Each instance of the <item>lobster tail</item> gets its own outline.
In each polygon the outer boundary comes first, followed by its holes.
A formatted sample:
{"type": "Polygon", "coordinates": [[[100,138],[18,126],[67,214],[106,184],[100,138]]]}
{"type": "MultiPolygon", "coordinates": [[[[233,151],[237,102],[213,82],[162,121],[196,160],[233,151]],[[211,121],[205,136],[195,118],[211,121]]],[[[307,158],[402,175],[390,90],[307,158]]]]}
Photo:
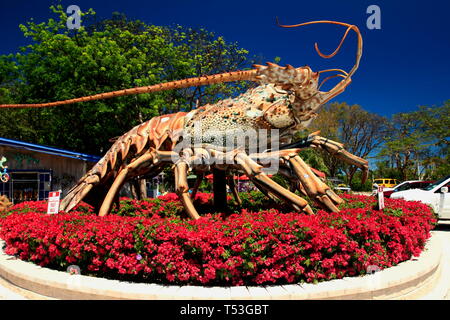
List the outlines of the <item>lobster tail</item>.
{"type": "MultiPolygon", "coordinates": [[[[66,211],[70,211],[79,203],[83,200],[98,210],[101,205],[101,201],[105,196],[107,191],[113,184],[122,169],[152,149],[163,150],[171,150],[178,139],[177,133],[183,128],[186,112],[180,112],[174,114],[156,117],[135,127],[115,141],[108,151],[89,172],[88,171],[68,193],[61,203],[61,210],[66,211]]],[[[160,172],[160,165],[152,163],[144,168],[129,174],[129,177],[147,174],[156,175],[160,172]]]]}
{"type": "Polygon", "coordinates": [[[109,183],[108,179],[101,179],[101,176],[98,171],[99,167],[108,167],[102,164],[106,161],[104,156],[94,167],[79,180],[77,184],[68,191],[68,193],[62,201],[60,206],[60,210],[68,212],[74,208],[78,204],[83,200],[95,208],[99,208],[99,203],[94,198],[100,199],[102,198],[100,194],[109,183]],[[91,192],[91,197],[84,198],[91,192]]]}

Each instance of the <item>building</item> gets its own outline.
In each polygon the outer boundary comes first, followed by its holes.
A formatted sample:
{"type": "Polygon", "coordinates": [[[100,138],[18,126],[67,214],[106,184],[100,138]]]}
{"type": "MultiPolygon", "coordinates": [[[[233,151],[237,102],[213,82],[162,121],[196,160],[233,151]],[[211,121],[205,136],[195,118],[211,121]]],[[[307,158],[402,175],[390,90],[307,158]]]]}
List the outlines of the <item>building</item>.
{"type": "Polygon", "coordinates": [[[5,195],[14,203],[18,203],[24,201],[29,201],[44,200],[48,198],[49,191],[62,190],[64,195],[101,157],[74,152],[10,139],[0,138],[0,158],[4,156],[8,160],[2,164],[7,167],[7,171],[10,179],[6,182],[0,182],[0,195],[5,195]]]}

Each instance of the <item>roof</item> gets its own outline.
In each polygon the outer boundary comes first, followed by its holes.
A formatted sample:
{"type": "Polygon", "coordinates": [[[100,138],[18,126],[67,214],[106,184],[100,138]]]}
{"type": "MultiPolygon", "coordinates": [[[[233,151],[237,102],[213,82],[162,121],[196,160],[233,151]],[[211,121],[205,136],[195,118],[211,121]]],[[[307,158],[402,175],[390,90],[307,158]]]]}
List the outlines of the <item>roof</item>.
{"type": "Polygon", "coordinates": [[[85,161],[94,162],[100,161],[101,157],[97,156],[80,153],[70,151],[51,147],[35,144],[25,142],[21,141],[3,138],[0,137],[0,146],[2,145],[7,146],[24,149],[32,151],[64,157],[77,159],[85,161]]]}
{"type": "Polygon", "coordinates": [[[327,175],[323,172],[316,169],[312,167],[309,168],[318,176],[322,178],[325,178],[326,176],[327,175]]]}

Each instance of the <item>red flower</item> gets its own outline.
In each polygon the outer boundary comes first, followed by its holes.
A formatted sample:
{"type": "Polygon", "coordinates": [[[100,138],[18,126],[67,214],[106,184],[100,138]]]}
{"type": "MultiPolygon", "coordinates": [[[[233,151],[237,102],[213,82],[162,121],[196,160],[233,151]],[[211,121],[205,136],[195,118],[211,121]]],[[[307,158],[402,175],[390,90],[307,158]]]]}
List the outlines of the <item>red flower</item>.
{"type": "MultiPolygon", "coordinates": [[[[7,216],[0,217],[0,237],[6,241],[6,253],[43,266],[59,266],[63,270],[73,263],[97,275],[140,281],[186,284],[225,285],[240,285],[297,283],[301,281],[311,282],[356,275],[366,272],[369,265],[376,265],[382,268],[390,267],[420,254],[436,221],[429,207],[420,203],[389,199],[385,200],[386,208],[382,211],[373,209],[375,198],[352,195],[343,195],[347,202],[338,213],[330,213],[320,210],[313,216],[281,209],[272,209],[255,212],[245,209],[224,219],[219,214],[204,214],[201,219],[195,221],[179,219],[179,214],[183,209],[175,193],[156,198],[139,201],[122,198],[122,207],[113,214],[105,217],[97,217],[89,206],[81,204],[73,212],[47,216],[45,202],[27,202],[12,207],[7,216]]],[[[208,209],[212,200],[212,194],[197,193],[196,201],[208,209]]],[[[249,203],[261,204],[258,199],[247,199],[249,203]]]]}

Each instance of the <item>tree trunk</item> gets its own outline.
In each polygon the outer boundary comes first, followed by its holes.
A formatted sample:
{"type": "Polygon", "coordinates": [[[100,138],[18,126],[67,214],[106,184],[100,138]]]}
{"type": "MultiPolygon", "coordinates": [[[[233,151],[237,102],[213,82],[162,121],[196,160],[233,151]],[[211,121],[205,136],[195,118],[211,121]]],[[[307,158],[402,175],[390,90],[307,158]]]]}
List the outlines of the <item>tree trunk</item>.
{"type": "Polygon", "coordinates": [[[144,199],[148,198],[147,191],[146,183],[146,179],[140,179],[139,182],[140,195],[140,199],[144,199]]]}
{"type": "Polygon", "coordinates": [[[136,183],[133,179],[132,181],[129,181],[130,188],[131,194],[133,199],[139,199],[139,196],[137,190],[136,183]]]}
{"type": "Polygon", "coordinates": [[[357,167],[355,166],[351,166],[348,171],[347,175],[348,179],[348,185],[350,186],[354,177],[354,175],[356,172],[357,171],[357,167]]]}

